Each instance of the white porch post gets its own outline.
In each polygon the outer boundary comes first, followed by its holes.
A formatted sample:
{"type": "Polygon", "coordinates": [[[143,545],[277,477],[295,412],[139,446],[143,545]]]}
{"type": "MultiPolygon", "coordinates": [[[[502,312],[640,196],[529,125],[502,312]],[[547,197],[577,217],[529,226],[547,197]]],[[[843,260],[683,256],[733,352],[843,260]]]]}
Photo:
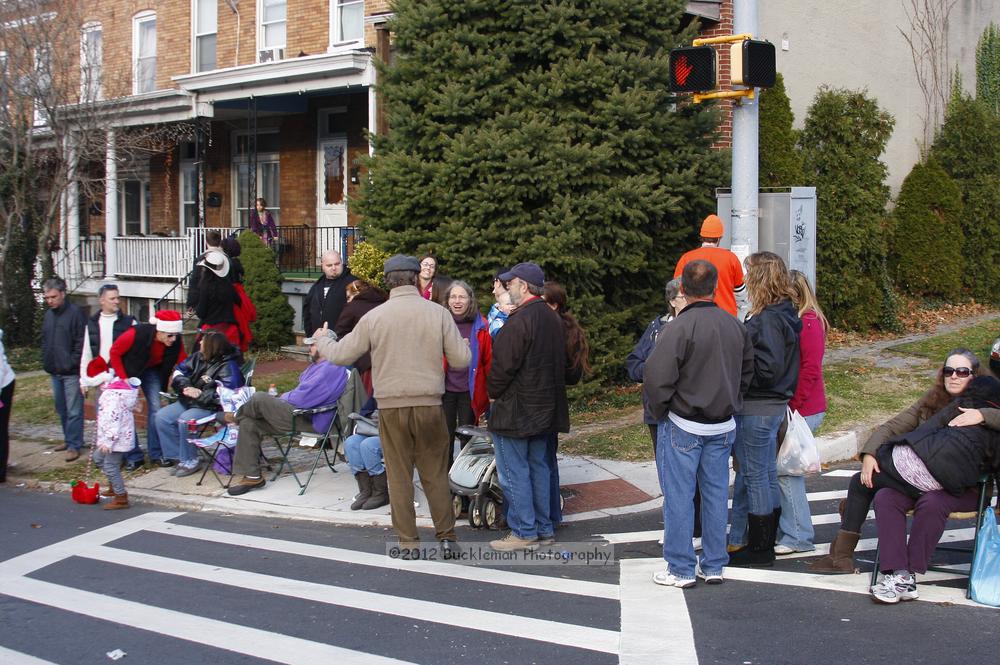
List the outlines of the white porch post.
{"type": "Polygon", "coordinates": [[[114,279],[117,268],[115,239],[118,227],[118,189],[116,137],[114,129],[108,129],[107,133],[105,177],[105,276],[114,279]]]}
{"type": "Polygon", "coordinates": [[[68,182],[63,202],[66,213],[65,217],[67,224],[66,245],[64,249],[64,255],[66,259],[66,278],[71,281],[74,288],[78,285],[82,277],[80,234],[79,196],[79,183],[77,178],[78,164],[78,153],[74,138],[71,134],[66,139],[67,169],[68,182]]]}

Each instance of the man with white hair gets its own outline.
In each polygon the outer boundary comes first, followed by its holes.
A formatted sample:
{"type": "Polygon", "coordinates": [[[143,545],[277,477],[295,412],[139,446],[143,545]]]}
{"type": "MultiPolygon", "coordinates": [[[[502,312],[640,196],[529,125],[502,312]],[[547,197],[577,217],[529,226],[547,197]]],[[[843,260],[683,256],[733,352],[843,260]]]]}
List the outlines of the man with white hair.
{"type": "Polygon", "coordinates": [[[356,279],[345,266],[341,255],[336,250],[328,250],[322,255],[321,264],[323,274],[311,287],[303,303],[303,330],[308,335],[325,326],[333,329],[346,302],[345,287],[356,279]]]}

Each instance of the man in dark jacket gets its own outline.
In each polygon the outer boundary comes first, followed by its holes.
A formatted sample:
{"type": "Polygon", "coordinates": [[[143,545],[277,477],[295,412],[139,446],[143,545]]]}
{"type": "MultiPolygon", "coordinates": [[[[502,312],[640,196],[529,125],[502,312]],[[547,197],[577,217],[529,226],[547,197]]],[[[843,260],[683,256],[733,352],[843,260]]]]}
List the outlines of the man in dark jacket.
{"type": "Polygon", "coordinates": [[[324,274],[310,288],[303,305],[303,329],[307,336],[325,325],[330,329],[334,328],[346,301],[345,287],[356,279],[344,265],[341,255],[337,251],[329,250],[322,255],[322,269],[324,274]]]}
{"type": "Polygon", "coordinates": [[[566,358],[563,325],[559,317],[540,297],[544,291],[544,273],[536,263],[519,263],[498,278],[504,282],[515,307],[493,342],[493,363],[487,381],[489,397],[494,400],[487,426],[493,435],[499,478],[508,506],[507,521],[512,530],[505,538],[492,541],[490,546],[501,551],[533,550],[553,542],[554,531],[548,510],[550,504],[549,487],[550,470],[546,458],[546,442],[549,434],[569,431],[569,417],[565,386],[566,358]]]}
{"type": "Polygon", "coordinates": [[[728,462],[735,436],[735,416],[753,374],[754,352],[749,336],[740,322],[713,302],[719,273],[709,261],[695,260],[683,267],[681,290],[688,304],[670,325],[664,327],[644,369],[643,391],[646,403],[658,421],[657,469],[664,496],[664,557],[668,568],[653,575],[654,583],[684,588],[696,585],[696,575],[711,584],[723,582],[723,569],[727,562],[726,539],[728,484],[728,462]],[[692,502],[697,479],[701,491],[702,537],[703,555],[698,563],[692,543],[694,517],[692,502]]]}
{"type": "Polygon", "coordinates": [[[57,451],[67,450],[66,461],[71,462],[79,458],[83,442],[83,396],[80,389],[79,372],[86,318],[82,311],[74,304],[66,300],[66,284],[61,278],[53,277],[43,283],[43,293],[46,304],[49,308],[44,317],[42,331],[42,349],[43,367],[50,375],[56,410],[60,418],[65,442],[57,447],[57,451]]]}

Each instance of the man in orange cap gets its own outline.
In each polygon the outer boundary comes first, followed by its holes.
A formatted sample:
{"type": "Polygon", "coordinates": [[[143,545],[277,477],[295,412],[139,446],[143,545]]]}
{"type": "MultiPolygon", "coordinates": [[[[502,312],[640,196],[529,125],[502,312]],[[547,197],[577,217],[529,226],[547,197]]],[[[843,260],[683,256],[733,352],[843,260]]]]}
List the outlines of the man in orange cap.
{"type": "Polygon", "coordinates": [[[719,246],[724,230],[723,221],[717,215],[711,214],[704,219],[700,232],[701,247],[687,252],[680,258],[675,269],[674,278],[680,277],[686,264],[696,260],[706,260],[715,266],[718,272],[718,281],[714,300],[717,305],[734,316],[738,316],[737,301],[745,302],[745,287],[742,266],[738,257],[732,252],[719,246]]]}

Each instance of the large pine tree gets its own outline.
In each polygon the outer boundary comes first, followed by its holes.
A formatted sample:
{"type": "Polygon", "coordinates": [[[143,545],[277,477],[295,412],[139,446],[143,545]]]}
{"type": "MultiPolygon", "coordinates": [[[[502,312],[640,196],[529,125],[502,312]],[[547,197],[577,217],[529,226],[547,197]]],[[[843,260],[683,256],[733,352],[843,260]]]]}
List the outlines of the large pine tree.
{"type": "Polygon", "coordinates": [[[714,209],[714,188],[725,181],[729,153],[711,151],[719,116],[712,106],[681,102],[667,91],[667,51],[690,40],[693,28],[681,31],[684,2],[677,0],[555,0],[545,3],[485,0],[397,0],[394,24],[395,61],[379,74],[391,130],[375,140],[376,150],[361,203],[368,239],[386,251],[435,252],[443,273],[469,280],[482,296],[489,294],[490,276],[496,268],[530,260],[541,264],[549,278],[565,284],[571,304],[590,334],[599,377],[615,376],[648,315],[663,308],[662,288],[680,254],[691,246],[701,218],[714,209]]]}

